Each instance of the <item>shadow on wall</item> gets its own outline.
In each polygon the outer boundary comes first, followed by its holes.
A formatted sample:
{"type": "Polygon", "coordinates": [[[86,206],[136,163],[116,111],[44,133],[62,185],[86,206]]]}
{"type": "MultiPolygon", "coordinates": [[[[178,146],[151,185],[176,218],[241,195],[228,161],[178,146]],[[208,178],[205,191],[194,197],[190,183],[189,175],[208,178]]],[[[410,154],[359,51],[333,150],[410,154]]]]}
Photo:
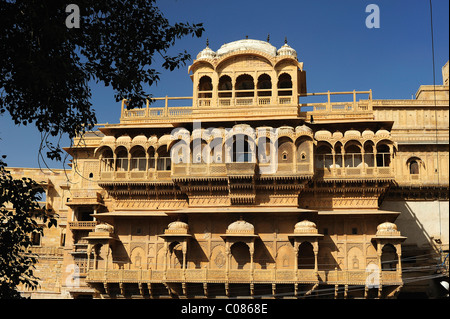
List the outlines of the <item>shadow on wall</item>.
{"type": "MultiPolygon", "coordinates": [[[[448,217],[448,210],[441,212],[441,226],[440,224],[438,210],[439,210],[438,205],[440,204],[442,210],[442,202],[435,201],[421,202],[395,201],[384,201],[380,208],[380,209],[401,212],[395,223],[402,235],[407,237],[403,245],[416,245],[423,248],[431,247],[436,251],[440,250],[433,238],[440,235],[441,230],[444,231],[444,226],[442,218],[445,213],[448,217]]],[[[446,240],[448,244],[448,234],[446,240]]],[[[448,232],[448,224],[447,227],[447,234],[448,232]]]]}

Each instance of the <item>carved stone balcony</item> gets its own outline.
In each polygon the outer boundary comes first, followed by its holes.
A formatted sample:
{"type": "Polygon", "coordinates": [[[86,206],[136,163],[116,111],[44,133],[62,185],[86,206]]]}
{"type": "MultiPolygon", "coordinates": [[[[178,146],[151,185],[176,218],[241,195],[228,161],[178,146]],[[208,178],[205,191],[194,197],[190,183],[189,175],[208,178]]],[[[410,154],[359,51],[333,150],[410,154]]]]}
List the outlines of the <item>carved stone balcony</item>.
{"type": "MultiPolygon", "coordinates": [[[[237,269],[233,269],[228,271],[219,269],[206,269],[168,269],[167,271],[161,270],[132,270],[92,269],[88,270],[86,281],[90,283],[153,283],[176,282],[197,282],[202,283],[206,282],[225,283],[295,283],[312,284],[319,283],[333,285],[366,285],[369,276],[373,276],[373,272],[369,272],[361,270],[357,271],[333,270],[316,272],[311,269],[301,269],[297,270],[287,269],[257,269],[253,270],[237,269]]],[[[401,273],[396,271],[382,271],[381,276],[377,276],[373,282],[384,285],[402,285],[402,280],[401,273]]]]}
{"type": "Polygon", "coordinates": [[[393,180],[395,175],[394,174],[394,170],[392,166],[388,167],[342,167],[336,168],[316,168],[315,173],[317,178],[321,178],[331,180],[349,180],[353,179],[368,180],[393,180]]]}
{"type": "Polygon", "coordinates": [[[174,165],[172,172],[172,176],[174,179],[193,178],[221,177],[226,177],[227,175],[226,165],[223,163],[213,163],[209,164],[203,163],[179,163],[174,165]]]}
{"type": "Polygon", "coordinates": [[[102,205],[103,201],[102,197],[98,191],[96,190],[76,189],[78,190],[71,190],[72,196],[68,202],[67,201],[66,205],[71,206],[81,206],[102,205]]]}
{"type": "MultiPolygon", "coordinates": [[[[251,116],[257,118],[284,118],[301,117],[307,119],[313,114],[315,121],[328,120],[345,115],[355,119],[373,119],[372,100],[372,91],[366,91],[330,92],[318,93],[296,94],[260,96],[252,90],[240,91],[246,93],[254,93],[249,96],[235,96],[231,91],[220,91],[221,94],[229,94],[229,96],[207,97],[198,98],[188,97],[168,97],[152,98],[159,105],[151,106],[149,100],[145,108],[126,109],[126,100],[122,101],[121,123],[167,123],[188,122],[194,119],[228,119],[247,118],[251,116]],[[319,103],[298,103],[301,99],[308,96],[322,96],[327,97],[327,102],[319,103]],[[348,102],[339,102],[331,101],[331,97],[337,95],[353,95],[353,100],[348,102]],[[361,94],[368,95],[368,100],[357,100],[356,96],[361,94]],[[180,105],[168,105],[174,101],[182,101],[180,105]],[[158,101],[164,102],[162,107],[158,101]]],[[[285,89],[289,92],[293,89],[285,89]]]]}
{"type": "Polygon", "coordinates": [[[97,221],[71,221],[67,223],[69,224],[68,225],[71,230],[93,230],[98,223],[97,221]]]}
{"type": "Polygon", "coordinates": [[[229,176],[251,176],[255,174],[256,164],[257,163],[245,162],[237,162],[235,163],[226,163],[226,174],[229,176]]]}
{"type": "Polygon", "coordinates": [[[116,184],[120,184],[136,182],[136,183],[143,182],[156,182],[160,181],[165,182],[171,181],[171,170],[156,170],[140,171],[134,170],[136,171],[101,171],[100,176],[99,185],[116,184]]]}

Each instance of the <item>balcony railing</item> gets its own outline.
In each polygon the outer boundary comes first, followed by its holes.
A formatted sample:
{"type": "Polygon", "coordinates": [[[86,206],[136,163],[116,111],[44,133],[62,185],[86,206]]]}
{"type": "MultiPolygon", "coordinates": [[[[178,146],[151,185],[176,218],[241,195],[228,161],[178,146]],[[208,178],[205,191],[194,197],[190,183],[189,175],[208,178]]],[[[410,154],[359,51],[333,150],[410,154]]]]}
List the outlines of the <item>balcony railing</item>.
{"type": "MultiPolygon", "coordinates": [[[[206,269],[168,269],[167,271],[161,270],[134,270],[90,269],[87,273],[87,282],[118,283],[128,283],[153,282],[157,283],[166,282],[221,282],[286,283],[317,283],[346,285],[365,285],[368,278],[373,277],[373,272],[362,271],[330,270],[320,270],[318,271],[306,269],[293,270],[287,269],[257,269],[253,270],[237,269],[225,270],[204,268],[206,269]]],[[[398,285],[402,283],[401,273],[396,271],[382,271],[380,278],[376,278],[379,283],[385,285],[398,285]]]]}
{"type": "Polygon", "coordinates": [[[234,116],[248,116],[250,111],[245,108],[254,110],[254,114],[260,116],[298,116],[299,112],[313,112],[320,116],[328,116],[334,113],[355,113],[366,114],[372,112],[372,91],[331,92],[294,95],[291,88],[287,89],[253,90],[234,90],[219,91],[217,96],[202,96],[198,98],[188,97],[168,97],[152,98],[153,102],[163,101],[165,106],[151,106],[148,100],[145,108],[138,108],[127,110],[126,101],[122,101],[121,121],[130,122],[158,123],[163,122],[183,122],[194,119],[215,117],[220,118],[234,116]],[[302,103],[302,98],[309,96],[322,96],[327,97],[327,102],[311,103],[302,103]],[[331,101],[331,97],[336,95],[353,95],[353,100],[347,102],[331,101]],[[367,100],[356,100],[356,95],[365,94],[369,96],[367,100]],[[219,113],[210,109],[228,108],[227,112],[219,113]],[[285,109],[272,107],[278,105],[284,105],[285,109]],[[169,105],[174,101],[182,105],[169,105]],[[294,110],[288,106],[293,106],[294,110]]]}
{"type": "Polygon", "coordinates": [[[139,157],[137,158],[116,158],[114,162],[114,158],[101,158],[101,166],[100,181],[113,181],[136,180],[153,180],[170,179],[171,173],[171,157],[161,157],[157,158],[151,157],[149,158],[139,157]],[[116,170],[112,169],[116,166],[116,170]]]}
{"type": "Polygon", "coordinates": [[[323,154],[315,155],[315,172],[318,177],[329,178],[347,178],[351,177],[360,178],[371,178],[375,179],[380,178],[394,178],[394,168],[391,161],[390,153],[363,153],[351,153],[342,155],[340,154],[323,154]]]}
{"type": "Polygon", "coordinates": [[[69,223],[68,221],[69,228],[73,230],[93,230],[98,223],[97,221],[70,221],[69,223]]]}

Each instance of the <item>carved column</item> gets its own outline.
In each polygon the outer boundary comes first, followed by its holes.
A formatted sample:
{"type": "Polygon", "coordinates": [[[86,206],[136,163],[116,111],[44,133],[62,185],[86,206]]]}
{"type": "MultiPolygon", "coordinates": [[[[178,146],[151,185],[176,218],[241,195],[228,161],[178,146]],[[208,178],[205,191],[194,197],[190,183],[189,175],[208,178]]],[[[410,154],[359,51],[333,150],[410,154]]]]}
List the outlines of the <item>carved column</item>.
{"type": "Polygon", "coordinates": [[[148,150],[147,150],[145,155],[146,155],[145,173],[145,177],[148,178],[149,162],[150,158],[149,157],[148,150]]]}
{"type": "Polygon", "coordinates": [[[218,106],[218,88],[219,80],[217,72],[214,72],[212,75],[212,94],[211,105],[209,106],[218,106]]]}
{"type": "Polygon", "coordinates": [[[402,275],[402,271],[401,256],[401,245],[399,244],[394,248],[396,248],[397,256],[398,256],[397,273],[398,278],[401,279],[402,275]]]}
{"type": "Polygon", "coordinates": [[[251,281],[253,281],[254,263],[254,258],[253,260],[254,254],[254,243],[253,241],[249,244],[250,260],[250,273],[251,281]]]}
{"type": "Polygon", "coordinates": [[[298,256],[300,244],[299,242],[295,241],[294,246],[295,255],[294,262],[294,280],[297,281],[298,281],[298,256]]]}
{"type": "Polygon", "coordinates": [[[187,243],[186,241],[182,243],[182,248],[183,258],[183,262],[182,269],[186,269],[186,261],[187,247],[187,243]]]}
{"type": "Polygon", "coordinates": [[[229,272],[230,268],[230,263],[231,253],[229,245],[229,242],[226,242],[225,253],[226,251],[226,280],[228,281],[229,272]]]}
{"type": "Polygon", "coordinates": [[[336,153],[334,147],[332,150],[332,173],[334,177],[336,174],[336,158],[335,160],[336,153]]]}
{"type": "Polygon", "coordinates": [[[130,171],[131,157],[131,153],[128,153],[127,158],[128,158],[127,163],[127,173],[128,175],[130,171]]]}
{"type": "Polygon", "coordinates": [[[294,245],[294,250],[295,254],[294,265],[295,272],[297,273],[298,267],[298,256],[299,248],[300,244],[296,241],[294,245]]]}
{"type": "Polygon", "coordinates": [[[315,261],[314,271],[317,277],[318,273],[318,245],[317,241],[313,243],[313,249],[315,261]]]}
{"type": "Polygon", "coordinates": [[[361,148],[361,156],[362,170],[362,174],[366,174],[365,159],[365,153],[363,148],[361,148]]]}
{"type": "MultiPolygon", "coordinates": [[[[114,172],[118,171],[117,170],[117,156],[115,152],[113,154],[113,172],[114,172]]],[[[114,173],[114,177],[115,177],[115,173],[114,173]]]]}

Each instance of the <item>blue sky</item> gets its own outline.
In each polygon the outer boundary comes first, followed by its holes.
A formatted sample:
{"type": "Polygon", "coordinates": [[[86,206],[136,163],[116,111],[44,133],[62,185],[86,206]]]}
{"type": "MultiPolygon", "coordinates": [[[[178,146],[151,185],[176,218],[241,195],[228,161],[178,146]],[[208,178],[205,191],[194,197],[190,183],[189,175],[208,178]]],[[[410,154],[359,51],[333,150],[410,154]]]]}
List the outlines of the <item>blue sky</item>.
{"type": "MultiPolygon", "coordinates": [[[[367,90],[372,89],[374,99],[410,99],[420,85],[433,83],[429,0],[341,0],[301,0],[255,1],[231,0],[223,1],[199,0],[160,0],[157,4],[171,23],[182,22],[203,23],[206,30],[201,39],[188,37],[178,41],[170,51],[174,53],[186,49],[194,59],[205,46],[208,37],[210,49],[217,51],[222,44],[246,38],[265,40],[270,33],[270,43],[278,48],[282,46],[286,36],[289,45],[297,51],[299,61],[303,62],[306,71],[308,92],[367,90]],[[380,29],[368,29],[364,23],[368,14],[365,10],[368,4],[377,4],[380,10],[380,29]]],[[[0,154],[7,154],[7,164],[12,167],[46,167],[43,162],[38,163],[38,151],[41,134],[32,126],[15,126],[7,114],[0,117],[0,154]]],[[[432,0],[433,12],[436,76],[436,84],[442,84],[441,68],[449,58],[449,0],[432,0]]],[[[192,96],[192,84],[187,71],[188,66],[172,72],[161,70],[161,81],[149,90],[154,97],[171,96],[192,96]]],[[[93,83],[93,103],[99,123],[119,123],[120,103],[115,103],[111,89],[93,83]]],[[[63,164],[46,159],[47,166],[54,168],[62,168],[63,164]]],[[[63,146],[68,146],[70,142],[67,137],[62,140],[63,146]]]]}

